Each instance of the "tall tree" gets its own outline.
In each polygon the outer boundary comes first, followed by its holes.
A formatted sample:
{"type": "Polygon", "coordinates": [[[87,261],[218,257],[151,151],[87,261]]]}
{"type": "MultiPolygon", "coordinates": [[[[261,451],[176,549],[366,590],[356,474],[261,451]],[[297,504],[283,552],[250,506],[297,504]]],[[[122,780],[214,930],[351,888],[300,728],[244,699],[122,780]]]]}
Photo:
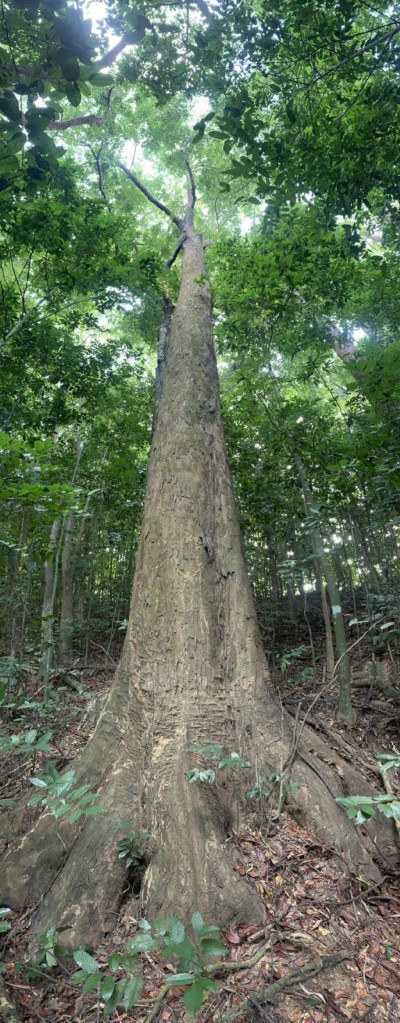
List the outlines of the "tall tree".
{"type": "MultiPolygon", "coordinates": [[[[171,911],[184,917],[196,908],[224,924],[236,919],[261,919],[263,910],[254,892],[231,868],[225,840],[233,799],[222,787],[190,785],[185,773],[192,765],[187,748],[197,740],[236,750],[263,771],[290,772],[295,785],[288,796],[289,810],[366,876],[376,876],[370,839],[362,839],[334,799],[344,791],[360,791],[360,779],[352,767],[342,761],[340,775],[326,766],[326,746],[305,731],[295,737],[270,684],[245,562],[225,450],[212,331],[212,307],[204,254],[204,243],[194,226],[195,185],[189,166],[189,195],[185,216],[177,216],[134,178],[134,182],[176,225],[183,254],[182,281],[174,314],[148,473],[146,500],[134,582],[129,627],[114,685],[90,742],[75,764],[77,779],[98,788],[104,813],[73,825],[53,821],[47,814],[3,861],[1,898],[12,906],[43,899],[36,924],[42,930],[53,924],[70,925],[69,942],[92,940],[112,927],[122,895],[124,867],[115,849],[115,830],[119,821],[128,819],[136,830],[147,829],[151,834],[142,891],[146,912],[171,911]]],[[[239,780],[232,783],[240,795],[243,787],[239,780]]]]}

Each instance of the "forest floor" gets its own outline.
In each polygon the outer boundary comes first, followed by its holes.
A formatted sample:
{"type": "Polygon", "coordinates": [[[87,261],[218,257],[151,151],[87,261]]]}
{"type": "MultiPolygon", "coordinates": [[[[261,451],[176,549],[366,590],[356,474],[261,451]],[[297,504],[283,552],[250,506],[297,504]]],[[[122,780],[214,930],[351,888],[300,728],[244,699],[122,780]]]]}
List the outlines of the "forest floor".
{"type": "MultiPolygon", "coordinates": [[[[276,821],[251,810],[237,833],[229,838],[235,849],[235,870],[253,884],[265,903],[265,923],[262,929],[254,925],[238,925],[221,934],[227,950],[216,975],[218,990],[211,991],[197,1018],[200,1023],[233,1023],[337,1023],[400,1023],[400,888],[390,863],[383,863],[381,881],[372,887],[353,875],[344,861],[316,842],[312,835],[284,814],[276,821]]],[[[96,1023],[103,1018],[105,1004],[96,991],[86,994],[70,980],[77,964],[70,959],[51,969],[44,960],[35,974],[27,961],[28,933],[33,910],[11,914],[11,929],[3,935],[3,966],[0,975],[0,1004],[2,984],[15,1007],[15,1020],[27,1023],[96,1023]]],[[[357,726],[349,731],[338,725],[329,693],[319,707],[319,722],[331,731],[331,742],[342,755],[351,757],[370,782],[379,786],[379,779],[364,766],[378,752],[397,750],[393,721],[396,711],[392,700],[386,698],[386,717],[382,726],[382,702],[375,710],[361,687],[356,694],[359,714],[357,726]]],[[[60,768],[70,763],[89,735],[94,723],[87,707],[110,686],[105,673],[89,670],[81,674],[83,694],[64,688],[54,694],[50,724],[37,709],[29,712],[30,727],[53,730],[52,746],[60,768]]],[[[159,952],[144,952],[138,957],[144,985],[139,1004],[127,1011],[119,1009],[108,1017],[120,1023],[187,1023],[189,1018],[182,1002],[185,987],[164,988],[166,978],[176,967],[162,959],[159,952]]],[[[126,952],[127,943],[138,933],[138,898],[128,889],[115,931],[93,952],[106,976],[109,955],[126,952]]],[[[0,797],[20,796],[29,775],[45,770],[47,754],[40,754],[23,772],[19,756],[1,757],[0,797]]],[[[280,694],[290,707],[301,700],[306,708],[311,699],[311,688],[284,684],[280,694]]],[[[32,820],[32,811],[26,811],[25,828],[32,820]]]]}

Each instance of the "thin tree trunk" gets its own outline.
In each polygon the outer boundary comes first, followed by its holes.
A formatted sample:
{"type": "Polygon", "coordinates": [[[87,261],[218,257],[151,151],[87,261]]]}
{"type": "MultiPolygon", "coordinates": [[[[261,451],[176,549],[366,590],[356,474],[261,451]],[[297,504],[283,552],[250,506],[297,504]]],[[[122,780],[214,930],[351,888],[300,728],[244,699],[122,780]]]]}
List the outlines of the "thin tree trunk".
{"type": "Polygon", "coordinates": [[[74,579],[75,568],[72,557],[73,541],[74,519],[72,512],[68,512],[65,520],[63,534],[63,540],[61,560],[61,572],[62,592],[60,622],[59,662],[63,666],[71,656],[72,648],[73,597],[74,579]]]}
{"type": "MultiPolygon", "coordinates": [[[[74,516],[71,510],[66,513],[63,523],[61,569],[61,579],[62,583],[60,625],[60,633],[59,656],[60,664],[64,664],[71,657],[72,647],[73,607],[74,591],[74,580],[76,561],[73,555],[73,546],[74,516]]],[[[82,446],[79,427],[76,436],[76,460],[71,482],[72,487],[76,482],[78,475],[82,452],[82,446]]]]}
{"type": "Polygon", "coordinates": [[[10,656],[15,658],[18,646],[18,634],[21,628],[20,621],[20,610],[24,605],[24,599],[20,591],[20,572],[23,550],[25,546],[26,542],[28,519],[26,510],[22,510],[20,528],[17,550],[13,550],[11,559],[10,570],[10,592],[12,603],[11,634],[10,643],[10,656]]]}
{"type": "Polygon", "coordinates": [[[45,560],[45,579],[43,601],[41,617],[41,656],[38,677],[39,684],[43,687],[45,699],[47,698],[49,679],[54,657],[54,615],[58,576],[59,548],[59,541],[61,530],[62,521],[59,517],[53,523],[45,560]]]}
{"type": "MultiPolygon", "coordinates": [[[[349,724],[355,724],[356,717],[351,700],[351,683],[350,662],[348,654],[344,618],[339,591],[334,571],[329,558],[326,554],[319,529],[314,525],[311,531],[312,544],[316,560],[326,581],[331,607],[334,629],[337,658],[339,662],[339,691],[338,708],[340,716],[349,724]]],[[[299,455],[295,453],[294,458],[303,491],[304,503],[307,516],[312,516],[317,510],[316,503],[310,488],[302,461],[299,455]]],[[[323,586],[320,591],[322,596],[323,586]]]]}
{"type": "Polygon", "coordinates": [[[320,594],[322,611],[325,633],[325,652],[326,674],[326,683],[332,682],[334,676],[335,660],[334,646],[331,623],[331,618],[324,583],[318,558],[316,553],[314,564],[317,584],[320,594]]]}

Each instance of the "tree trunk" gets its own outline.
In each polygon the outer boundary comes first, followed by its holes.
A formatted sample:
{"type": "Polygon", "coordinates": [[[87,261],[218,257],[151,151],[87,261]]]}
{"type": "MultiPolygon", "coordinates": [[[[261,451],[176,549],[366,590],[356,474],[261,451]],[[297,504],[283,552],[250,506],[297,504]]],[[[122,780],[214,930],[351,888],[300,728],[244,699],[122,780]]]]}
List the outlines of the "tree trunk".
{"type": "Polygon", "coordinates": [[[323,579],[319,563],[317,557],[314,563],[318,588],[320,593],[321,599],[322,614],[324,623],[325,633],[325,652],[326,674],[326,683],[329,684],[333,681],[335,665],[334,647],[329,608],[323,579]]]}
{"type": "MultiPolygon", "coordinates": [[[[337,657],[339,664],[339,687],[338,710],[341,717],[349,724],[355,724],[356,717],[351,700],[351,681],[350,662],[348,654],[344,618],[339,590],[334,570],[329,557],[325,552],[320,530],[314,525],[311,531],[311,539],[315,558],[326,581],[333,621],[337,657]]],[[[295,453],[294,458],[303,491],[304,503],[307,516],[312,516],[318,509],[309,484],[302,461],[299,455],[295,453]]]]}
{"type": "Polygon", "coordinates": [[[73,558],[72,545],[72,541],[74,526],[74,517],[72,512],[68,512],[65,519],[64,528],[64,534],[61,559],[61,571],[62,593],[61,604],[60,627],[59,661],[62,666],[71,657],[72,643],[73,599],[75,564],[73,558]]]}
{"type": "Polygon", "coordinates": [[[41,658],[39,667],[38,680],[43,687],[46,700],[50,673],[54,655],[54,613],[58,576],[59,542],[62,520],[57,518],[52,525],[45,563],[45,580],[41,620],[41,658]]]}
{"type": "MultiPolygon", "coordinates": [[[[44,814],[27,837],[2,861],[2,903],[16,906],[42,899],[35,927],[41,932],[51,926],[72,925],[66,936],[71,945],[96,940],[116,922],[124,881],[124,866],[116,851],[118,821],[130,821],[134,830],[151,832],[142,892],[143,909],[150,918],[161,911],[185,918],[197,908],[209,919],[225,926],[235,920],[262,920],[263,908],[254,889],[232,869],[233,844],[226,845],[226,834],[241,779],[229,786],[189,784],[184,773],[195,764],[187,748],[196,740],[220,744],[227,751],[236,750],[266,772],[283,769],[292,752],[292,726],[272,692],[250,587],[227,463],[219,405],[218,378],[212,339],[212,309],[201,237],[186,225],[181,289],[172,324],[164,382],[151,451],[145,507],[134,582],[129,625],[121,661],[114,684],[92,738],[75,765],[77,782],[88,782],[99,791],[104,814],[83,818],[74,826],[44,814]]],[[[363,839],[334,799],[346,791],[365,792],[365,784],[348,764],[341,761],[341,775],[327,767],[328,746],[304,731],[291,777],[299,786],[289,795],[290,810],[324,842],[336,848],[364,876],[377,877],[368,839],[363,839]],[[309,753],[310,748],[324,752],[321,761],[309,753]]],[[[390,841],[390,828],[384,820],[385,836],[390,841]]],[[[375,818],[370,826],[375,837],[378,822],[375,818]]],[[[243,772],[246,789],[250,772],[243,772]]]]}

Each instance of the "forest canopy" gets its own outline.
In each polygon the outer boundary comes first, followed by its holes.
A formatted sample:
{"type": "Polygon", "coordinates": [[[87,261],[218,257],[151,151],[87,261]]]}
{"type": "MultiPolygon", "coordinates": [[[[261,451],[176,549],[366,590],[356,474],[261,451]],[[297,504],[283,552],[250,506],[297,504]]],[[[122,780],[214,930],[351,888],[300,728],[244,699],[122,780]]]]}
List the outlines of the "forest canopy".
{"type": "MultiPolygon", "coordinates": [[[[123,898],[127,858],[147,917],[192,920],[198,959],[194,974],[182,950],[188,1011],[198,1012],[214,988],[206,957],[213,928],[266,919],[259,895],[233,868],[225,847],[245,804],[246,770],[257,765],[252,798],[282,807],[369,883],[377,881],[382,843],[392,845],[400,805],[376,761],[378,746],[359,757],[363,737],[377,731],[392,771],[399,763],[393,724],[398,706],[400,470],[399,226],[400,222],[399,114],[400,7],[377,0],[175,0],[0,0],[0,567],[0,699],[5,721],[0,737],[4,774],[0,796],[5,822],[4,907],[15,911],[41,903],[32,925],[35,935],[66,926],[69,949],[94,945],[114,926],[123,898]],[[70,738],[95,694],[94,710],[76,745],[70,738]],[[17,752],[24,766],[17,788],[8,761],[17,752]],[[41,792],[25,814],[29,777],[41,792]],[[136,838],[114,839],[122,820],[136,838]],[[340,729],[335,755],[327,723],[340,729]]],[[[138,1003],[143,985],[109,986],[108,1010],[138,1003]]],[[[134,954],[188,940],[145,930],[134,954]]],[[[81,960],[88,992],[100,984],[98,970],[81,960]]]]}

